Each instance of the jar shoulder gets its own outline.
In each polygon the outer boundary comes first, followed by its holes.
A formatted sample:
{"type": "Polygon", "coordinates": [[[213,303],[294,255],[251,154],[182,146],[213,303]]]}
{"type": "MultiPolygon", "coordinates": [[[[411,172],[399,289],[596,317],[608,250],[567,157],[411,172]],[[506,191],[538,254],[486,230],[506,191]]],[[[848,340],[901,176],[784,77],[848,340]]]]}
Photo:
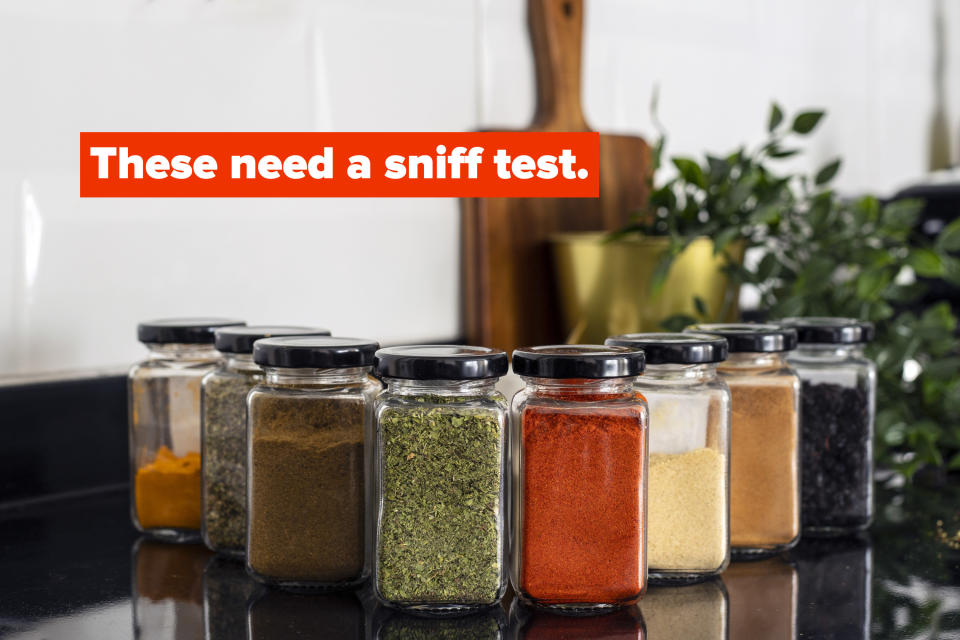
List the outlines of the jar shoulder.
{"type": "Polygon", "coordinates": [[[764,384],[792,386],[799,387],[799,377],[797,372],[792,366],[785,365],[774,368],[750,368],[746,367],[724,368],[719,370],[719,377],[730,387],[745,384],[764,384]]]}
{"type": "Polygon", "coordinates": [[[128,371],[128,379],[140,379],[166,377],[194,377],[201,378],[216,369],[218,365],[217,360],[191,361],[155,360],[147,360],[134,364],[128,371]]]}
{"type": "Polygon", "coordinates": [[[406,412],[432,411],[446,413],[484,412],[497,413],[506,413],[508,406],[505,397],[499,392],[481,395],[473,395],[399,394],[383,391],[377,396],[375,405],[378,414],[391,411],[406,412]]]}
{"type": "Polygon", "coordinates": [[[646,421],[648,413],[648,402],[642,393],[638,391],[631,395],[604,396],[600,395],[572,398],[521,390],[513,398],[511,405],[511,412],[520,415],[529,411],[538,411],[554,413],[564,413],[579,414],[592,412],[597,413],[609,412],[621,414],[626,413],[635,413],[638,418],[646,421]]]}
{"type": "Polygon", "coordinates": [[[372,404],[381,388],[380,384],[375,380],[369,379],[358,383],[322,385],[314,384],[300,386],[290,385],[275,385],[265,381],[261,381],[252,388],[248,395],[248,403],[252,404],[263,399],[288,399],[292,401],[315,399],[319,400],[342,399],[362,400],[372,404]]]}
{"type": "Polygon", "coordinates": [[[852,372],[864,376],[875,376],[876,366],[872,360],[865,358],[852,358],[840,360],[830,360],[815,358],[801,358],[790,359],[790,364],[797,372],[802,377],[805,372],[836,371],[852,372]]]}
{"type": "Polygon", "coordinates": [[[202,379],[202,385],[205,390],[214,387],[238,387],[245,386],[249,389],[263,382],[264,376],[262,371],[235,371],[221,367],[217,367],[204,375],[202,379]]]}
{"type": "Polygon", "coordinates": [[[686,396],[701,396],[715,398],[727,398],[730,393],[729,386],[724,379],[717,377],[710,380],[700,382],[690,383],[679,381],[646,379],[640,378],[634,386],[648,401],[651,396],[663,394],[686,396]]]}

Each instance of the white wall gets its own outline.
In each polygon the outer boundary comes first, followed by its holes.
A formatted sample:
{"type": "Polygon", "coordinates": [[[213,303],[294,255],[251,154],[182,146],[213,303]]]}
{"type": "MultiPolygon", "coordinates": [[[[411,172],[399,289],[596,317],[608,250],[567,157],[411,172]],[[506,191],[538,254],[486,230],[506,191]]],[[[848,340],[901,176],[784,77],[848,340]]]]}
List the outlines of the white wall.
{"type": "MultiPolygon", "coordinates": [[[[493,126],[524,127],[531,118],[534,96],[524,3],[517,0],[162,0],[0,0],[0,374],[111,366],[135,360],[142,353],[133,336],[136,321],[158,316],[230,314],[256,322],[321,324],[340,334],[372,336],[388,343],[459,336],[458,216],[455,200],[81,200],[78,196],[77,153],[80,130],[461,130],[493,126]]],[[[935,1],[857,0],[772,3],[763,0],[681,1],[591,0],[587,5],[584,92],[586,113],[595,129],[653,134],[648,108],[652,87],[660,84],[661,119],[669,129],[674,153],[721,150],[761,137],[769,101],[775,97],[788,108],[827,106],[830,120],[815,139],[811,167],[842,153],[847,161],[837,185],[849,190],[891,190],[928,170],[934,114],[935,1]]],[[[941,110],[953,159],[960,132],[960,6],[942,1],[946,78],[941,110]]]]}

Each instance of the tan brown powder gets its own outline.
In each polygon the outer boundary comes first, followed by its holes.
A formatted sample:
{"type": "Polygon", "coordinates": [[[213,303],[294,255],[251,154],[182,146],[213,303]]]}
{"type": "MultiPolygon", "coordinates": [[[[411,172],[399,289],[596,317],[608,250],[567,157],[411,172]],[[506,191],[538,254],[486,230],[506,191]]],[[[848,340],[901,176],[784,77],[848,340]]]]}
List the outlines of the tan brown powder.
{"type": "Polygon", "coordinates": [[[730,525],[732,547],[771,549],[787,545],[796,539],[800,532],[797,395],[794,376],[782,376],[760,384],[756,378],[740,381],[734,376],[726,378],[731,391],[731,459],[730,468],[731,504],[730,525]]]}
{"type": "Polygon", "coordinates": [[[648,537],[650,570],[682,570],[709,571],[721,568],[727,552],[726,459],[722,454],[712,448],[699,448],[680,454],[665,454],[651,453],[649,458],[648,537]]]}
{"type": "Polygon", "coordinates": [[[251,399],[250,414],[253,427],[251,452],[250,521],[248,560],[250,567],[263,576],[279,580],[313,582],[354,581],[362,576],[364,565],[365,528],[364,469],[364,406],[362,400],[301,396],[271,397],[264,394],[251,399]]]}

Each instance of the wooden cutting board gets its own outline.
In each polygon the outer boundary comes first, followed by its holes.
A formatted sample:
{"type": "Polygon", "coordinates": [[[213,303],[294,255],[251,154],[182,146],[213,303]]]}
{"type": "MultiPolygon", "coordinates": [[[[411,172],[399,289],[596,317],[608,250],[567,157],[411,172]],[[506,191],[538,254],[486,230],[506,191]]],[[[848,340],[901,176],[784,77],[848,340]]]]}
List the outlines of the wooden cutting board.
{"type": "MultiPolygon", "coordinates": [[[[620,227],[646,203],[651,165],[650,148],[639,136],[600,134],[600,198],[590,199],[541,199],[507,198],[463,199],[461,207],[462,268],[464,300],[463,311],[467,342],[510,350],[520,346],[557,343],[564,339],[548,238],[559,232],[611,230],[620,227]]],[[[536,114],[528,131],[590,131],[581,107],[581,76],[583,0],[529,0],[528,16],[536,70],[537,92],[536,114]]]]}

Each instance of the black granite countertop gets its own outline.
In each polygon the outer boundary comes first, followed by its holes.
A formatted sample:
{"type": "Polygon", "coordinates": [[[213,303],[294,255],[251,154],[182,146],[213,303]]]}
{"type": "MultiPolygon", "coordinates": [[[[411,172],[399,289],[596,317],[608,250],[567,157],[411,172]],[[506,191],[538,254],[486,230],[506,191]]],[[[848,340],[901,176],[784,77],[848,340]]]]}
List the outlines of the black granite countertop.
{"type": "Polygon", "coordinates": [[[56,501],[43,501],[0,511],[0,634],[3,638],[98,640],[135,637],[144,639],[343,638],[582,638],[717,639],[837,638],[960,638],[960,487],[955,483],[933,488],[914,487],[879,491],[880,518],[868,535],[842,540],[806,540],[790,554],[761,561],[732,564],[721,579],[686,587],[653,587],[638,607],[594,618],[575,618],[530,611],[507,599],[502,607],[467,618],[433,620],[405,616],[377,606],[365,592],[308,597],[261,589],[247,578],[240,564],[215,557],[199,546],[167,545],[139,539],[129,522],[126,491],[117,490],[56,501]]]}

